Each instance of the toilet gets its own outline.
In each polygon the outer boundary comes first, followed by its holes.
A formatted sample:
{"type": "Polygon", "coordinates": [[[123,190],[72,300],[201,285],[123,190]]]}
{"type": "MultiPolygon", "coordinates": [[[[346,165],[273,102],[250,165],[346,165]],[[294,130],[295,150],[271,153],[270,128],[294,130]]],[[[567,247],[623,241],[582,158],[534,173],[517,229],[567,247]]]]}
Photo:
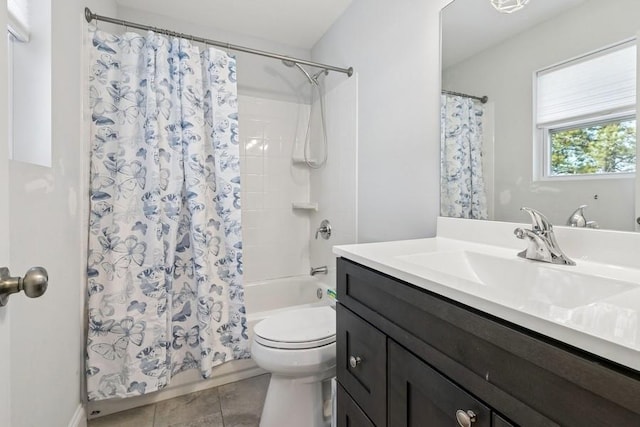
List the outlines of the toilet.
{"type": "Polygon", "coordinates": [[[291,310],[274,315],[259,322],[255,327],[251,348],[252,356],[257,365],[271,373],[271,377],[259,427],[285,427],[290,426],[325,427],[329,425],[324,413],[322,382],[335,376],[336,356],[336,312],[331,306],[322,306],[291,310]]]}

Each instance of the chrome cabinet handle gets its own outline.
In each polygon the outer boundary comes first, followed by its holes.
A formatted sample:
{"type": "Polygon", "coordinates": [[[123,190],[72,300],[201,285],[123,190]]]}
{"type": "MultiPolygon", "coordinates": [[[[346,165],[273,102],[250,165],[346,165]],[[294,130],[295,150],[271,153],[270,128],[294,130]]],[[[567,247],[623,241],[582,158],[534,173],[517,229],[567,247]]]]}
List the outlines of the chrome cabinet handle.
{"type": "Polygon", "coordinates": [[[48,285],[48,272],[42,267],[34,267],[28,270],[24,277],[11,277],[9,269],[3,266],[0,270],[0,306],[4,306],[8,303],[8,299],[11,294],[24,291],[27,296],[31,298],[39,297],[45,293],[48,285]]]}
{"type": "Polygon", "coordinates": [[[361,357],[357,356],[350,356],[349,361],[349,366],[350,364],[351,368],[355,368],[359,365],[360,365],[362,361],[361,357]]]}
{"type": "Polygon", "coordinates": [[[474,423],[477,419],[476,415],[473,411],[469,410],[465,411],[461,410],[456,410],[456,419],[460,427],[471,427],[472,423],[474,423]]]}

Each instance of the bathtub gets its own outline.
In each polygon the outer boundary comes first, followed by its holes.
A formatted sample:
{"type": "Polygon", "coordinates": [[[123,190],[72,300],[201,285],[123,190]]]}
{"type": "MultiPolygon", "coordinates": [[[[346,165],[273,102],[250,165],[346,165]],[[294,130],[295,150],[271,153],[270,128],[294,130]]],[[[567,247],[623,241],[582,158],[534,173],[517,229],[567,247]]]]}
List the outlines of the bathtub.
{"type": "MultiPolygon", "coordinates": [[[[269,316],[289,309],[331,304],[327,294],[328,285],[313,277],[307,276],[292,277],[254,282],[245,284],[245,305],[247,313],[248,338],[253,339],[253,329],[256,323],[269,316]]],[[[91,402],[87,403],[87,411],[89,419],[100,417],[164,400],[248,378],[265,373],[250,359],[232,361],[214,368],[214,376],[202,381],[198,370],[192,370],[181,373],[172,378],[171,384],[163,390],[138,397],[91,402]]]]}

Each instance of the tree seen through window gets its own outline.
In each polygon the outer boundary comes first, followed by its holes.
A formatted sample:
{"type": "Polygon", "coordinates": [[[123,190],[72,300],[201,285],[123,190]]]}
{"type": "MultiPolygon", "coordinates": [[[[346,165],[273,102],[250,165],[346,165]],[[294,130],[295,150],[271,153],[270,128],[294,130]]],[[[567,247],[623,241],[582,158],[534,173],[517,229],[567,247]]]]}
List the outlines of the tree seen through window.
{"type": "Polygon", "coordinates": [[[565,175],[596,174],[634,173],[636,168],[636,119],[626,118],[613,121],[559,130],[549,130],[551,154],[550,171],[551,176],[565,175]]]}

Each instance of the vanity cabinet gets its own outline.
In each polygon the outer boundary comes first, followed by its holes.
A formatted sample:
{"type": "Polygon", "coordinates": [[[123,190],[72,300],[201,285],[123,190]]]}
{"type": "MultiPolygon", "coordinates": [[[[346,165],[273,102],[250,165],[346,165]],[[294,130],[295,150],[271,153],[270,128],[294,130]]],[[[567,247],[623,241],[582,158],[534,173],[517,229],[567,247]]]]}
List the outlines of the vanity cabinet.
{"type": "Polygon", "coordinates": [[[468,425],[473,427],[542,426],[640,426],[640,377],[639,373],[548,338],[348,260],[340,257],[338,264],[337,351],[338,404],[339,427],[372,426],[383,427],[468,425]]]}

